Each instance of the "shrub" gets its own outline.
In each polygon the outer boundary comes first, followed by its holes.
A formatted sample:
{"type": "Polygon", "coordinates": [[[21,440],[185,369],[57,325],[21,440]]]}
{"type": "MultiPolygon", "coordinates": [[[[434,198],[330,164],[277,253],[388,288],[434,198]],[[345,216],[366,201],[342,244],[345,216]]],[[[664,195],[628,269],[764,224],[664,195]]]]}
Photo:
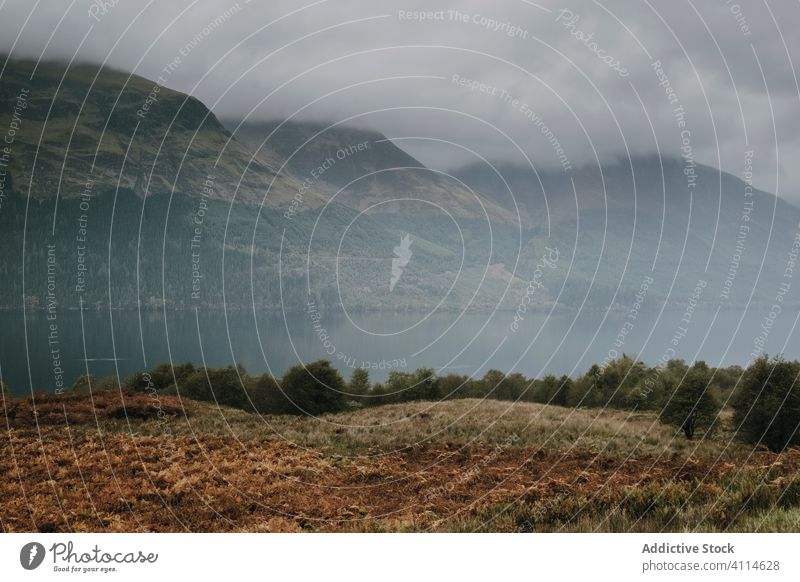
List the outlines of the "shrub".
{"type": "Polygon", "coordinates": [[[4,417],[9,418],[8,409],[13,406],[10,391],[8,387],[4,382],[0,382],[0,412],[4,417]]]}
{"type": "Polygon", "coordinates": [[[90,386],[92,387],[95,385],[96,381],[94,376],[90,374],[83,374],[78,377],[73,385],[70,390],[73,392],[82,394],[84,393],[88,394],[90,390],[90,386]]]}
{"type": "Polygon", "coordinates": [[[152,383],[156,390],[164,389],[174,384],[181,385],[195,370],[193,364],[189,362],[175,364],[167,363],[158,365],[149,372],[152,383]]]}
{"type": "Polygon", "coordinates": [[[343,410],[346,406],[348,401],[345,392],[346,386],[342,377],[329,361],[320,360],[310,364],[294,366],[287,371],[281,382],[281,387],[292,404],[290,412],[296,414],[304,414],[315,415],[327,412],[334,412],[343,410]]]}
{"type": "Polygon", "coordinates": [[[779,358],[770,361],[767,357],[762,357],[752,364],[743,375],[741,385],[733,396],[734,420],[740,435],[745,441],[756,444],[761,442],[774,451],[780,451],[790,446],[800,444],[797,431],[800,420],[800,388],[797,381],[800,370],[800,362],[788,362],[779,358]]]}
{"type": "Polygon", "coordinates": [[[221,405],[243,408],[252,408],[249,402],[242,383],[246,378],[246,370],[240,365],[221,368],[201,368],[194,371],[184,382],[179,391],[182,396],[196,400],[215,402],[221,405]]]}
{"type": "Polygon", "coordinates": [[[247,391],[250,401],[247,409],[253,409],[260,414],[284,414],[290,412],[290,404],[275,378],[268,374],[265,374],[257,378],[251,378],[247,385],[247,391]]]}
{"type": "Polygon", "coordinates": [[[124,385],[125,387],[133,391],[142,392],[156,389],[149,372],[137,372],[126,378],[124,385]]]}

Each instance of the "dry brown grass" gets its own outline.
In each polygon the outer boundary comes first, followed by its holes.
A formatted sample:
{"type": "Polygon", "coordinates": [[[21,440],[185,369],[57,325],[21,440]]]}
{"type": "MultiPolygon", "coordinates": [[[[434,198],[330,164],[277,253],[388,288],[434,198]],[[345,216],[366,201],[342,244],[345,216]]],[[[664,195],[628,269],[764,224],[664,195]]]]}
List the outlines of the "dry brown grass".
{"type": "MultiPolygon", "coordinates": [[[[442,402],[414,402],[363,409],[315,418],[287,416],[260,416],[233,409],[192,402],[186,402],[192,416],[169,423],[175,434],[205,434],[226,435],[245,440],[278,439],[318,447],[340,454],[355,455],[374,450],[389,451],[430,443],[449,443],[463,445],[507,445],[526,448],[539,447],[549,451],[595,451],[614,458],[624,458],[630,455],[664,456],[668,459],[690,457],[731,460],[745,456],[751,449],[732,440],[727,432],[719,431],[713,438],[689,441],[674,429],[658,422],[655,414],[650,412],[629,412],[607,409],[575,409],[539,404],[467,399],[442,402]]],[[[157,434],[162,428],[155,420],[135,424],[135,434],[157,434]]],[[[107,425],[114,430],[127,430],[127,424],[119,421],[107,425]]]]}
{"type": "Polygon", "coordinates": [[[0,525],[4,531],[473,531],[559,531],[755,528],[793,530],[800,501],[800,451],[777,455],[759,451],[744,464],[748,449],[729,443],[726,433],[702,443],[689,443],[655,421],[653,414],[564,409],[541,405],[469,400],[433,404],[421,402],[358,410],[318,419],[258,416],[195,402],[114,392],[94,397],[39,397],[35,402],[9,401],[6,407],[7,428],[0,450],[0,525]],[[120,410],[129,410],[134,416],[120,419],[120,410]]]}

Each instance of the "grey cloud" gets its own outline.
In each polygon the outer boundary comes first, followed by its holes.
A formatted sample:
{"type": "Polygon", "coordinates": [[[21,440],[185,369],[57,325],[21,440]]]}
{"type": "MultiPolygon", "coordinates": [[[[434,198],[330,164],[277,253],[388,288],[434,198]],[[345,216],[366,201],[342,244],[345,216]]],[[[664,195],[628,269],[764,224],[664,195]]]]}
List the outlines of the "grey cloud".
{"type": "MultiPolygon", "coordinates": [[[[168,86],[195,94],[223,117],[275,118],[296,115],[298,119],[338,121],[353,116],[351,123],[376,129],[392,137],[422,137],[455,142],[497,161],[522,162],[513,139],[536,164],[553,167],[559,165],[550,143],[520,109],[497,96],[466,89],[451,81],[454,74],[484,82],[529,105],[559,140],[574,165],[632,154],[679,154],[680,133],[666,95],[650,63],[660,60],[685,110],[697,159],[740,176],[746,147],[756,151],[756,185],[800,202],[800,167],[792,161],[800,146],[797,110],[800,103],[793,65],[800,61],[800,32],[793,24],[800,16],[800,4],[761,2],[623,0],[619,2],[568,1],[562,4],[511,0],[496,5],[476,0],[436,4],[427,1],[335,0],[299,4],[295,1],[119,2],[101,15],[96,3],[78,0],[71,8],[56,0],[35,3],[13,0],[5,3],[0,16],[1,49],[14,55],[102,62],[154,79],[166,64],[180,56],[181,64],[167,79],[168,86]],[[620,61],[630,74],[622,78],[570,32],[578,29],[592,36],[597,49],[620,61]],[[445,20],[418,22],[399,19],[399,11],[444,10],[445,20]],[[580,17],[571,29],[556,21],[562,8],[580,17]],[[467,14],[467,22],[450,19],[448,9],[467,14]],[[478,15],[499,23],[495,31],[478,15]]],[[[403,140],[404,147],[433,167],[450,167],[472,160],[463,149],[428,140],[403,140]]]]}

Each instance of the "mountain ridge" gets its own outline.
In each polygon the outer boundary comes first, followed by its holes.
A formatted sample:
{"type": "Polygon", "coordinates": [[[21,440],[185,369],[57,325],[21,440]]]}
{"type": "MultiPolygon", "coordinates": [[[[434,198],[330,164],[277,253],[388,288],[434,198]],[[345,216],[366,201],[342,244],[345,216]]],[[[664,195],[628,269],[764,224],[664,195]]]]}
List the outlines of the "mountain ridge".
{"type": "Polygon", "coordinates": [[[701,279],[712,289],[702,300],[714,306],[721,286],[733,287],[728,304],[771,301],[800,220],[800,210],[770,194],[755,190],[747,197],[740,179],[700,164],[691,194],[679,160],[640,157],[605,166],[578,168],[569,174],[502,167],[514,199],[487,166],[460,168],[451,179],[427,167],[378,132],[332,124],[280,121],[249,123],[221,121],[197,99],[143,78],[83,65],[67,71],[65,64],[35,63],[10,60],[0,84],[0,124],[22,123],[11,149],[6,197],[0,212],[0,226],[6,233],[0,265],[7,272],[25,272],[25,282],[9,280],[3,307],[44,306],[48,280],[48,244],[58,247],[57,279],[68,282],[60,292],[64,306],[154,307],[222,307],[267,309],[345,306],[347,310],[512,309],[588,308],[626,309],[647,276],[658,280],[649,297],[653,304],[683,305],[701,279]],[[390,284],[395,247],[403,240],[411,241],[412,255],[396,285],[390,284]],[[536,279],[543,255],[561,257],[532,298],[525,295],[526,286],[536,279]],[[744,243],[739,235],[747,202],[752,200],[744,243]],[[23,112],[17,100],[22,86],[31,92],[23,112]],[[73,285],[79,268],[92,284],[73,285]]]}
{"type": "Polygon", "coordinates": [[[283,167],[303,181],[323,190],[338,202],[357,210],[375,213],[390,212],[441,213],[443,208],[456,218],[488,219],[508,223],[514,222],[514,215],[477,193],[464,188],[462,184],[448,176],[446,172],[430,169],[378,131],[361,129],[337,123],[301,122],[286,120],[259,121],[253,122],[229,119],[222,121],[226,128],[258,158],[277,167],[283,167]]]}

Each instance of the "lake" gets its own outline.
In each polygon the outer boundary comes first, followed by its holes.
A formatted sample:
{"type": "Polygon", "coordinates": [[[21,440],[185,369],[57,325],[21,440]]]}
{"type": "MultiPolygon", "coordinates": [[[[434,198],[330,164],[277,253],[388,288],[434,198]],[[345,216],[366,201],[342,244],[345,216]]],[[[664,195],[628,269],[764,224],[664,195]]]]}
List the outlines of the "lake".
{"type": "Polygon", "coordinates": [[[784,353],[787,358],[800,358],[796,312],[780,314],[769,327],[769,309],[759,307],[743,313],[737,310],[698,310],[685,322],[683,312],[640,312],[634,319],[623,313],[526,313],[514,323],[513,312],[416,314],[358,313],[268,313],[205,311],[136,312],[132,311],[59,311],[55,320],[49,320],[44,312],[0,312],[3,332],[0,336],[0,377],[16,394],[54,390],[61,384],[68,389],[81,373],[124,378],[132,373],[165,362],[191,361],[197,365],[224,366],[238,361],[252,374],[270,372],[280,376],[289,366],[322,358],[330,359],[348,378],[354,367],[367,367],[373,380],[384,380],[391,369],[410,370],[425,366],[440,372],[482,376],[490,367],[531,377],[548,373],[578,375],[593,365],[625,352],[653,365],[672,356],[688,360],[703,359],[713,366],[747,363],[761,334],[768,354],[784,353]]]}

